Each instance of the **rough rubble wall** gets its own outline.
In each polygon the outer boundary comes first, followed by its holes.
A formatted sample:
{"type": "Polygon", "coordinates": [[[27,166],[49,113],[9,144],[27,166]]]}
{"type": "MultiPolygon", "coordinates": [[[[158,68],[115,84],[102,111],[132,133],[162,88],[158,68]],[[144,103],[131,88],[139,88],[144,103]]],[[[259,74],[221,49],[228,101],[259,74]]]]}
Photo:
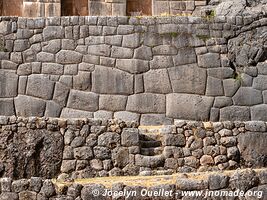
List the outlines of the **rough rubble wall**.
{"type": "Polygon", "coordinates": [[[76,179],[94,177],[129,175],[153,175],[194,172],[226,170],[249,167],[258,168],[267,166],[267,151],[264,144],[267,139],[267,127],[265,122],[226,122],[206,123],[190,121],[175,120],[174,124],[160,127],[145,127],[139,126],[135,123],[112,120],[82,119],[78,120],[70,120],[47,118],[33,118],[0,117],[0,126],[1,145],[0,154],[0,177],[10,177],[15,179],[28,178],[35,176],[50,178],[58,177],[62,179],[76,179]]]}
{"type": "Polygon", "coordinates": [[[216,121],[235,120],[267,120],[266,112],[267,108],[266,47],[266,17],[249,17],[219,17],[212,19],[208,19],[192,17],[131,18],[125,17],[70,17],[39,19],[15,18],[1,18],[0,27],[1,40],[0,99],[0,115],[63,117],[63,118],[76,117],[115,118],[141,122],[141,124],[170,124],[173,118],[216,121]],[[244,34],[251,35],[250,39],[244,40],[244,34]]]}
{"type": "Polygon", "coordinates": [[[220,198],[227,199],[234,198],[237,196],[245,200],[256,199],[265,199],[267,192],[267,171],[263,169],[255,171],[250,169],[242,171],[236,171],[230,174],[220,174],[218,173],[207,175],[203,177],[197,177],[186,178],[187,174],[183,174],[183,176],[170,176],[165,177],[174,181],[163,184],[157,180],[163,180],[159,177],[151,180],[154,181],[153,186],[148,186],[143,183],[140,184],[140,180],[135,183],[123,183],[123,180],[117,181],[109,184],[105,183],[101,184],[93,183],[84,184],[78,183],[69,183],[63,184],[52,182],[51,180],[34,177],[30,179],[14,180],[7,178],[0,179],[1,187],[0,199],[25,200],[47,199],[52,200],[58,199],[77,200],[82,200],[99,199],[103,200],[120,199],[138,199],[143,200],[166,199],[179,199],[183,200],[190,199],[203,199],[204,197],[208,199],[220,198]],[[200,193],[202,191],[202,195],[198,196],[190,196],[187,192],[192,190],[196,190],[200,193]]]}

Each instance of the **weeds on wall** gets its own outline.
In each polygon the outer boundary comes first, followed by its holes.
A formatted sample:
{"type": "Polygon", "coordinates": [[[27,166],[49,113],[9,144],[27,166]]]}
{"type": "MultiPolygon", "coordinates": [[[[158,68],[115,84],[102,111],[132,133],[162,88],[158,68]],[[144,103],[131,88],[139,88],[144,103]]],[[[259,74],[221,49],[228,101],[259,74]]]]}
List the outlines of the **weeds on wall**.
{"type": "Polygon", "coordinates": [[[216,15],[216,14],[215,10],[208,10],[205,12],[206,16],[205,18],[208,20],[212,20],[216,15]]]}

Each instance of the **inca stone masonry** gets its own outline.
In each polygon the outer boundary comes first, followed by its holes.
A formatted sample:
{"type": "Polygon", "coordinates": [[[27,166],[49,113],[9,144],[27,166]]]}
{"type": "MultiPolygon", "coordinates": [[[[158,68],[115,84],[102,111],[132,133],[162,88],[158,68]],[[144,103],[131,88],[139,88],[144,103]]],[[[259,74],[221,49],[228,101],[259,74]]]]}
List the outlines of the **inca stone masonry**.
{"type": "Polygon", "coordinates": [[[93,16],[81,17],[28,18],[6,17],[0,18],[1,49],[0,56],[1,60],[0,81],[0,115],[11,116],[38,116],[70,118],[88,117],[103,118],[114,118],[140,122],[144,125],[149,124],[171,124],[173,119],[180,119],[212,121],[258,120],[267,121],[267,100],[266,27],[267,21],[265,15],[257,15],[244,17],[175,17],[99,17],[93,16]]]}

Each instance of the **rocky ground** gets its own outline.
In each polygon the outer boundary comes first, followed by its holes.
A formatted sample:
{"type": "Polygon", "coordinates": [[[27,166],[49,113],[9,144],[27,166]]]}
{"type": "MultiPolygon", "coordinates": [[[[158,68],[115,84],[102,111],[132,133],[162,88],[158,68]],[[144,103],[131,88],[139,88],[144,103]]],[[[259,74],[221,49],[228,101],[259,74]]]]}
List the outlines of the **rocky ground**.
{"type": "Polygon", "coordinates": [[[214,11],[212,15],[214,14],[217,16],[238,16],[240,15],[245,16],[257,14],[262,13],[262,14],[266,14],[267,10],[267,1],[265,0],[209,0],[208,6],[205,6],[196,10],[193,15],[202,15],[207,12],[214,11]]]}
{"type": "Polygon", "coordinates": [[[122,200],[126,199],[151,200],[159,199],[164,200],[172,200],[176,199],[180,200],[197,199],[241,199],[243,200],[266,199],[267,191],[267,173],[266,169],[259,169],[255,170],[249,169],[244,170],[230,171],[226,171],[222,173],[203,173],[175,174],[171,176],[138,177],[96,178],[84,180],[78,180],[74,182],[58,182],[54,180],[38,178],[34,177],[30,179],[24,179],[13,181],[8,178],[4,178],[0,179],[1,190],[0,197],[1,200],[77,200],[105,200],[118,199],[122,200]]]}

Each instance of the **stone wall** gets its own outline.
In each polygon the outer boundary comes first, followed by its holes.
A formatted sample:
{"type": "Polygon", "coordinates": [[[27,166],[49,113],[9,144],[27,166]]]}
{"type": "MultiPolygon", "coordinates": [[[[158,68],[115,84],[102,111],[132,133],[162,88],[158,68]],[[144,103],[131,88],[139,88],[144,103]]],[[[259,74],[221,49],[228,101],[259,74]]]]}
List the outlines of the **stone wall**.
{"type": "Polygon", "coordinates": [[[100,199],[104,200],[119,199],[129,199],[152,200],[156,199],[169,200],[180,199],[178,200],[195,199],[215,199],[228,199],[241,198],[245,200],[256,199],[264,200],[267,194],[267,171],[263,169],[255,171],[250,169],[242,171],[236,171],[231,173],[223,174],[216,173],[199,177],[197,175],[187,174],[172,176],[160,177],[148,179],[140,178],[146,180],[154,181],[153,186],[149,186],[144,182],[139,183],[139,181],[133,182],[123,182],[123,180],[113,180],[112,184],[111,182],[103,179],[103,183],[85,183],[87,182],[79,183],[63,183],[59,182],[57,183],[53,182],[49,179],[44,179],[36,177],[29,179],[13,180],[9,178],[4,178],[0,179],[1,190],[0,197],[2,199],[23,200],[31,200],[44,199],[55,200],[59,199],[70,200],[87,200],[100,199]],[[165,184],[157,181],[165,178],[173,181],[165,181],[165,184]],[[187,175],[191,176],[189,179],[187,175]]]}
{"type": "Polygon", "coordinates": [[[53,178],[57,177],[64,180],[94,177],[129,175],[155,175],[192,172],[214,171],[250,167],[267,167],[267,154],[265,143],[267,138],[265,122],[226,122],[204,123],[200,122],[175,120],[174,125],[155,127],[138,126],[136,123],[113,120],[82,119],[72,120],[49,118],[42,118],[0,117],[0,140],[1,144],[0,155],[0,177],[10,177],[15,179],[37,177],[53,178]]]}
{"type": "Polygon", "coordinates": [[[73,0],[0,0],[0,16],[13,16],[36,17],[44,17],[67,16],[84,16],[88,15],[93,16],[97,16],[101,15],[108,16],[125,16],[126,14],[130,16],[133,15],[162,15],[191,14],[197,7],[206,5],[206,0],[194,0],[186,1],[182,0],[176,1],[148,0],[138,1],[140,0],[81,0],[77,1],[73,0]]]}
{"type": "Polygon", "coordinates": [[[240,121],[259,120],[266,121],[267,101],[266,52],[264,31],[267,23],[265,16],[250,16],[246,17],[224,17],[208,18],[186,17],[84,17],[39,18],[35,19],[2,17],[0,21],[1,48],[0,57],[1,61],[0,78],[0,115],[61,117],[65,118],[76,117],[115,118],[140,122],[144,125],[149,124],[171,124],[174,118],[193,120],[229,121],[242,120],[240,121]],[[245,36],[250,35],[250,40],[245,36]]]}

